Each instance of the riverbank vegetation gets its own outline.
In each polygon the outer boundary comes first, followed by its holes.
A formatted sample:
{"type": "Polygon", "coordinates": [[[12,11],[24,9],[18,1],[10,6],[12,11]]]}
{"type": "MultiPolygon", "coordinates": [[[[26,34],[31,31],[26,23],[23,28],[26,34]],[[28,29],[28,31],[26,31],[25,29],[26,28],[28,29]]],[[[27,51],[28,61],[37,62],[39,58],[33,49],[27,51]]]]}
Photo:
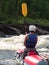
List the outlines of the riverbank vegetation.
{"type": "Polygon", "coordinates": [[[19,17],[18,19],[14,18],[7,18],[6,20],[2,21],[0,21],[0,24],[9,25],[15,25],[16,26],[18,24],[28,23],[28,24],[32,23],[30,24],[36,24],[42,26],[48,26],[49,28],[49,20],[43,19],[37,19],[39,18],[34,19],[30,18],[26,18],[26,22],[24,18],[25,17],[19,17]]]}

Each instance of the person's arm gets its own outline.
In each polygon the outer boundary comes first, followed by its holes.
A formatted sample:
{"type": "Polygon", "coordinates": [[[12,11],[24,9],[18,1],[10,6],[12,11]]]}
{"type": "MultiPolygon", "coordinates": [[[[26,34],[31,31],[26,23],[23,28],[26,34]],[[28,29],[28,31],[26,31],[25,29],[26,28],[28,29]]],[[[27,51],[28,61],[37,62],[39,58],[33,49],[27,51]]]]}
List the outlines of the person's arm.
{"type": "Polygon", "coordinates": [[[36,44],[38,41],[38,35],[36,38],[36,44]]]}
{"type": "Polygon", "coordinates": [[[24,41],[24,47],[26,45],[26,41],[28,37],[26,34],[24,41]]]}

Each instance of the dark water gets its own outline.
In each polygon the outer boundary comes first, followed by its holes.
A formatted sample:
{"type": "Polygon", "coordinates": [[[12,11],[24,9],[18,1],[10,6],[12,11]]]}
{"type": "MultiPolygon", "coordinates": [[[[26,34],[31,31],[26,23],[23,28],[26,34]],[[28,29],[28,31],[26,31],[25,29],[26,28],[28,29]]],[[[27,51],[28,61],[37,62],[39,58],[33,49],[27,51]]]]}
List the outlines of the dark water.
{"type": "Polygon", "coordinates": [[[15,58],[15,50],[0,50],[0,65],[17,65],[15,58]]]}
{"type": "Polygon", "coordinates": [[[10,59],[14,59],[15,57],[15,50],[0,50],[0,60],[10,59]]]}

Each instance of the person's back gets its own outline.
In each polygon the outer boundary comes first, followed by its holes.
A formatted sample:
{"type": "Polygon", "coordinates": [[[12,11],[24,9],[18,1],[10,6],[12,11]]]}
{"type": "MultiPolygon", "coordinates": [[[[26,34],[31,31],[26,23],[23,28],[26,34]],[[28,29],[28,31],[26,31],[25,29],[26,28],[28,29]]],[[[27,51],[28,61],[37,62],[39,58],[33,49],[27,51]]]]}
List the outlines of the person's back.
{"type": "Polygon", "coordinates": [[[37,41],[37,34],[33,33],[31,33],[27,35],[28,37],[26,41],[26,45],[24,45],[28,48],[35,48],[37,41]]]}

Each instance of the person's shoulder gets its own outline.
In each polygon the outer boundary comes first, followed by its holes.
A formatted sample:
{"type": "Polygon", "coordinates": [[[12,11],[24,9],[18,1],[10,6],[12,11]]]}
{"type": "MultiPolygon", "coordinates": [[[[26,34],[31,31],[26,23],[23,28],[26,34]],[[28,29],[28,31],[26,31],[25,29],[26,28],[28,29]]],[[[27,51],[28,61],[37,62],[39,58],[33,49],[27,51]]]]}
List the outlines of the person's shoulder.
{"type": "Polygon", "coordinates": [[[38,36],[35,32],[34,35],[34,36],[38,36]]]}
{"type": "Polygon", "coordinates": [[[27,37],[31,34],[29,33],[25,35],[25,38],[29,38],[27,37]]]}
{"type": "Polygon", "coordinates": [[[37,35],[35,32],[34,35],[37,35]]]}
{"type": "Polygon", "coordinates": [[[24,36],[26,36],[30,35],[30,33],[29,33],[24,36]]]}

